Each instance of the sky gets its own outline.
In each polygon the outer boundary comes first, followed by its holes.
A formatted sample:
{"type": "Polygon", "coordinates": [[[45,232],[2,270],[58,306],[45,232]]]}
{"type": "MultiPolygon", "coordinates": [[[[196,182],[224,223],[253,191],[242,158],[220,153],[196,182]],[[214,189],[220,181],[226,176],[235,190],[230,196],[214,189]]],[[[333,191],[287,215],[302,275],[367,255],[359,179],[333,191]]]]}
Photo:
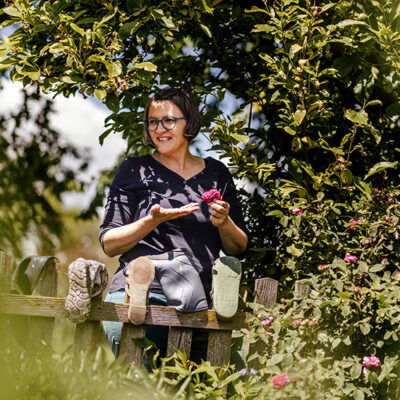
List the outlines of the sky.
{"type": "MultiPolygon", "coordinates": [[[[80,95],[75,97],[66,98],[62,96],[57,96],[54,100],[54,113],[51,114],[50,119],[51,126],[62,135],[65,140],[75,145],[79,148],[88,148],[92,156],[92,160],[89,167],[88,175],[98,176],[100,170],[114,167],[120,154],[124,152],[126,146],[125,142],[120,135],[114,134],[110,134],[105,140],[102,146],[99,144],[98,137],[104,130],[104,120],[110,114],[106,107],[96,100],[90,99],[85,99],[80,95]]],[[[3,114],[5,114],[22,104],[23,98],[21,92],[22,84],[5,79],[2,79],[1,84],[4,88],[0,92],[0,108],[3,114]]],[[[90,195],[94,189],[93,186],[88,192],[77,194],[68,194],[63,199],[64,204],[67,208],[85,206],[89,203],[90,195]]]]}

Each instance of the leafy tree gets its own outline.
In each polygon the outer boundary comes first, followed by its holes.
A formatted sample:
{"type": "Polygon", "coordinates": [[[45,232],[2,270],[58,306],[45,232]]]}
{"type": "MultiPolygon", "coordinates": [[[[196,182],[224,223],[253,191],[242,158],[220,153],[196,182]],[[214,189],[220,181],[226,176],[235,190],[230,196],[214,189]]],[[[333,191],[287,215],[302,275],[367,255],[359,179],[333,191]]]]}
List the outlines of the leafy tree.
{"type": "MultiPolygon", "coordinates": [[[[247,258],[247,279],[268,274],[280,278],[283,300],[273,309],[268,310],[255,306],[253,326],[242,333],[247,341],[261,343],[261,350],[250,352],[245,362],[259,362],[260,372],[246,378],[232,373],[225,382],[231,382],[238,398],[323,398],[328,393],[333,398],[397,398],[399,362],[397,326],[398,322],[399,208],[400,24],[400,10],[396,1],[261,0],[109,1],[33,1],[13,0],[2,10],[3,26],[22,24],[0,47],[0,68],[11,69],[11,76],[25,85],[33,84],[44,91],[67,96],[79,92],[102,100],[112,112],[101,140],[112,132],[122,132],[133,155],[149,151],[141,142],[141,111],[146,98],[154,90],[166,84],[178,86],[195,93],[204,111],[204,132],[209,133],[215,150],[228,159],[236,176],[251,182],[241,194],[253,236],[254,251],[247,258]],[[305,277],[312,290],[310,296],[302,301],[292,298],[292,282],[305,277]],[[223,118],[220,107],[227,93],[234,99],[232,115],[223,118]],[[381,368],[362,371],[364,356],[381,358],[381,368]],[[277,389],[270,379],[277,373],[286,386],[277,389]]],[[[210,387],[219,388],[216,374],[208,386],[193,378],[190,386],[187,376],[192,374],[178,365],[180,374],[175,382],[184,383],[179,392],[191,387],[200,396],[206,396],[210,387]]]]}
{"type": "MultiPolygon", "coordinates": [[[[107,128],[100,140],[111,132],[123,132],[132,154],[142,154],[148,151],[141,143],[141,111],[147,95],[161,85],[170,84],[195,92],[205,111],[204,124],[205,133],[212,129],[213,147],[230,160],[236,175],[254,182],[265,201],[247,202],[253,206],[247,210],[258,252],[247,260],[255,275],[265,275],[265,264],[272,266],[287,280],[294,275],[288,266],[298,256],[293,246],[285,244],[286,237],[277,216],[287,215],[291,208],[312,203],[313,199],[344,204],[349,208],[338,221],[352,213],[351,202],[360,195],[371,196],[371,186],[398,186],[398,136],[400,107],[399,98],[399,13],[395,1],[301,1],[297,0],[255,1],[140,1],[22,1],[16,0],[3,7],[4,26],[19,23],[21,27],[1,46],[2,68],[11,68],[12,79],[39,86],[41,90],[67,96],[79,92],[89,96],[95,95],[113,112],[107,119],[107,128]],[[237,100],[232,118],[222,119],[219,107],[227,91],[237,100]]],[[[243,195],[252,198],[252,192],[243,195]]]]}
{"type": "Polygon", "coordinates": [[[23,91],[23,102],[21,108],[8,114],[2,113],[0,117],[0,125],[3,133],[0,140],[0,248],[11,251],[18,257],[22,256],[23,250],[22,245],[23,239],[28,239],[34,242],[37,247],[38,254],[51,253],[58,242],[57,238],[63,231],[61,197],[64,193],[83,190],[84,182],[76,178],[76,167],[84,171],[88,165],[88,159],[75,147],[63,142],[59,133],[52,128],[49,123],[49,117],[52,111],[52,101],[45,98],[28,89],[23,91]]]}

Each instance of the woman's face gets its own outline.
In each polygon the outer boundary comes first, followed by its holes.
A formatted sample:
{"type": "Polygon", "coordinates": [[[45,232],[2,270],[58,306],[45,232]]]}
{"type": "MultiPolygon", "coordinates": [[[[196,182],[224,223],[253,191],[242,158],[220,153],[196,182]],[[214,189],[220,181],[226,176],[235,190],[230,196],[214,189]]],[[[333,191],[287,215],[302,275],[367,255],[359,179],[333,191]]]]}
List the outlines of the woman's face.
{"type": "MultiPolygon", "coordinates": [[[[186,124],[186,120],[182,119],[177,119],[175,125],[172,129],[166,129],[161,122],[158,122],[158,127],[154,130],[149,130],[149,134],[159,153],[164,154],[171,154],[182,150],[187,151],[189,146],[189,142],[184,136],[186,124]]],[[[157,119],[161,119],[165,117],[172,117],[179,118],[184,116],[180,109],[172,102],[168,100],[164,100],[160,101],[153,101],[149,107],[148,120],[152,118],[157,119]]]]}

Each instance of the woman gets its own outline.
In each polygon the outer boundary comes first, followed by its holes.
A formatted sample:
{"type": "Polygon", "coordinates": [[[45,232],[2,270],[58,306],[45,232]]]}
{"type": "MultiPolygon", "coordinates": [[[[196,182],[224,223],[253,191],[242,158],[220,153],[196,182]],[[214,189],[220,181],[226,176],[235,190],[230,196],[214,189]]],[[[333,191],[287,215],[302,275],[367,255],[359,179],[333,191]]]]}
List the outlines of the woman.
{"type": "MultiPolygon", "coordinates": [[[[199,112],[189,96],[180,89],[167,88],[160,91],[148,101],[145,111],[145,142],[156,149],[155,154],[137,157],[129,157],[123,161],[110,188],[106,206],[104,220],[101,226],[100,239],[105,253],[110,257],[120,255],[120,266],[113,278],[106,301],[124,302],[126,282],[128,293],[131,288],[138,294],[150,286],[149,304],[166,305],[176,305],[178,309],[189,312],[191,307],[203,309],[204,304],[211,303],[212,269],[222,249],[228,256],[240,256],[246,249],[249,241],[231,175],[224,164],[210,157],[204,159],[190,154],[189,142],[197,136],[201,125],[199,112]],[[192,304],[174,304],[174,292],[194,291],[198,301],[197,306],[192,304]],[[214,199],[208,204],[202,200],[202,194],[211,189],[220,190],[223,200],[214,199]],[[178,265],[188,273],[183,279],[191,288],[179,288],[180,283],[170,273],[174,270],[176,277],[178,265]],[[150,270],[155,265],[155,281],[150,270]]],[[[121,324],[106,322],[104,326],[109,340],[112,344],[114,353],[118,352],[121,324]]],[[[167,333],[159,327],[149,327],[146,335],[161,347],[161,355],[165,354],[167,333]]],[[[144,317],[139,308],[145,305],[143,297],[137,295],[138,300],[131,299],[130,316],[139,324],[144,317]]],[[[181,295],[177,302],[185,303],[181,295]]]]}

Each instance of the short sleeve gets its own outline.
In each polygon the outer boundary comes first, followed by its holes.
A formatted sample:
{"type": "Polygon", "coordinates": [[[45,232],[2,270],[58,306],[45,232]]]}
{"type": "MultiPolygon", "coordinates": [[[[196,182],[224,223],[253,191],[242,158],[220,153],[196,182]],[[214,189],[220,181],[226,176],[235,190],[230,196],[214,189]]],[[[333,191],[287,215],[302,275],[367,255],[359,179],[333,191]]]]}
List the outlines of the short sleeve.
{"type": "Polygon", "coordinates": [[[137,207],[137,197],[134,190],[132,190],[132,183],[135,179],[135,168],[131,158],[127,158],[122,162],[117,171],[114,179],[110,187],[105,207],[105,211],[103,221],[100,227],[99,239],[103,247],[103,237],[108,230],[128,224],[133,222],[137,207]]]}

